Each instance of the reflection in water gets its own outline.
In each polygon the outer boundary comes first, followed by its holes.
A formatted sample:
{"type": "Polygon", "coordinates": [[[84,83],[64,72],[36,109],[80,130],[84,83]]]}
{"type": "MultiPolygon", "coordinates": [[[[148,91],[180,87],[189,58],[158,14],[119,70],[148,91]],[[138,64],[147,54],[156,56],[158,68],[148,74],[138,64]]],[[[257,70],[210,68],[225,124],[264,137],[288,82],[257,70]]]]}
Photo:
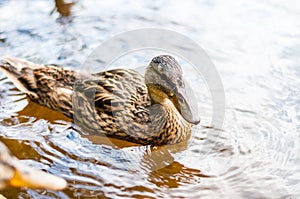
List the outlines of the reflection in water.
{"type": "MultiPolygon", "coordinates": [[[[193,198],[275,198],[299,198],[300,194],[299,183],[299,150],[299,92],[300,76],[299,68],[300,24],[295,15],[300,12],[292,0],[290,5],[278,2],[260,1],[239,2],[229,0],[225,4],[220,1],[206,1],[178,3],[158,2],[142,2],[118,0],[114,3],[106,1],[81,1],[82,7],[76,11],[76,17],[71,24],[63,26],[48,14],[54,6],[52,1],[39,1],[29,6],[27,1],[0,1],[0,56],[9,56],[22,57],[40,63],[55,63],[77,69],[94,48],[108,37],[131,29],[157,26],[183,33],[200,43],[205,48],[220,72],[225,87],[227,108],[223,129],[209,128],[210,124],[211,103],[209,92],[199,88],[205,87],[205,82],[195,83],[191,80],[191,85],[195,87],[204,126],[199,126],[193,130],[190,140],[174,147],[155,147],[132,145],[121,141],[81,135],[67,118],[59,113],[29,102],[23,94],[17,90],[11,82],[0,73],[0,140],[7,144],[16,156],[32,166],[68,179],[69,186],[66,190],[59,192],[10,188],[0,192],[8,198],[168,198],[172,197],[193,198]]],[[[129,63],[135,66],[148,62],[144,58],[132,56],[129,63]]],[[[56,8],[62,17],[73,15],[70,4],[64,12],[62,8],[56,8]]],[[[187,79],[194,74],[184,68],[187,79]]]]}
{"type": "Polygon", "coordinates": [[[187,168],[183,165],[177,162],[172,162],[172,163],[160,169],[154,171],[150,173],[148,180],[153,183],[157,185],[158,187],[177,188],[182,185],[187,184],[196,184],[201,182],[201,178],[205,178],[209,177],[209,176],[202,174],[200,170],[195,169],[187,168]]]}
{"type": "Polygon", "coordinates": [[[0,47],[4,46],[6,42],[6,38],[4,34],[5,33],[0,31],[0,47]]]}
{"type": "Polygon", "coordinates": [[[66,3],[65,0],[55,0],[55,3],[56,9],[60,14],[63,17],[67,17],[71,15],[72,14],[71,10],[72,8],[75,4],[75,2],[70,2],[66,3]]]}
{"type": "Polygon", "coordinates": [[[28,99],[28,105],[24,107],[25,108],[18,112],[18,115],[20,115],[28,117],[33,117],[37,119],[46,119],[51,123],[55,123],[55,122],[60,120],[63,121],[67,121],[71,122],[71,119],[67,117],[63,114],[61,113],[45,107],[33,102],[28,99]]]}

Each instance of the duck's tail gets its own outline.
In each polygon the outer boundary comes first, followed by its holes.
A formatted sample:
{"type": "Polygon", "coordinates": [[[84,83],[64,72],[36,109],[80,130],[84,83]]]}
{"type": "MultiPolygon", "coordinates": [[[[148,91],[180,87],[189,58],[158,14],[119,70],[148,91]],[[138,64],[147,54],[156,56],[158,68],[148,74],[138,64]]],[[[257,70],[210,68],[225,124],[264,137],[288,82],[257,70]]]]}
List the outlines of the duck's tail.
{"type": "Polygon", "coordinates": [[[72,101],[73,87],[75,83],[76,79],[76,72],[51,65],[43,65],[37,64],[20,59],[16,58],[6,58],[0,61],[0,70],[4,72],[12,81],[17,88],[21,91],[25,93],[30,99],[39,104],[55,110],[58,110],[62,112],[67,116],[71,117],[72,113],[72,101]]]}
{"type": "Polygon", "coordinates": [[[37,87],[34,74],[34,70],[40,67],[40,65],[21,59],[17,58],[5,58],[0,61],[0,69],[7,77],[11,79],[11,80],[19,90],[25,93],[33,98],[37,97],[35,92],[34,94],[33,90],[37,87]]]}

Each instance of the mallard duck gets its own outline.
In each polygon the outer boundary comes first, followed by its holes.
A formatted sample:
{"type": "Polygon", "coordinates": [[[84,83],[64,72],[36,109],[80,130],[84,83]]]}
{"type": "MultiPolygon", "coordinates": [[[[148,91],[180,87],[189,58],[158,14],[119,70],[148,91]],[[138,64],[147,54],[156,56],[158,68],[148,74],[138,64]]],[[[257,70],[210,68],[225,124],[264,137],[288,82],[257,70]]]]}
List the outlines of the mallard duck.
{"type": "Polygon", "coordinates": [[[4,144],[0,141],[0,189],[1,189],[7,186],[23,187],[34,188],[42,188],[54,190],[59,190],[65,188],[67,184],[65,180],[59,177],[46,173],[42,171],[36,170],[21,163],[16,157],[12,156],[10,152],[4,144]]]}
{"type": "Polygon", "coordinates": [[[135,143],[156,145],[171,144],[179,143],[187,137],[193,124],[197,125],[200,121],[191,101],[187,95],[186,88],[181,67],[175,59],[169,55],[161,55],[152,59],[146,70],[144,77],[135,70],[127,69],[115,69],[89,75],[82,74],[74,71],[51,65],[41,65],[15,58],[7,58],[2,60],[0,64],[0,68],[14,83],[16,87],[25,93],[33,101],[40,104],[61,112],[73,119],[76,124],[86,131],[97,134],[103,134],[107,136],[126,140],[135,143]]]}

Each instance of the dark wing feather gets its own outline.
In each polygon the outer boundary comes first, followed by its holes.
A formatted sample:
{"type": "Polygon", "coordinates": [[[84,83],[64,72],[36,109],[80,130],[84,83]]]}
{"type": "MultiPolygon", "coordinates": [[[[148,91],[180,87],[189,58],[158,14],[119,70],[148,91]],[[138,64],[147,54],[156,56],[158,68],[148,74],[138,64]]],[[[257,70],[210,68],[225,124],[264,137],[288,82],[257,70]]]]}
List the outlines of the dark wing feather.
{"type": "Polygon", "coordinates": [[[138,73],[132,70],[116,69],[92,75],[96,80],[83,80],[75,86],[76,93],[74,97],[74,104],[77,116],[75,116],[84,126],[97,133],[100,131],[109,136],[127,138],[128,140],[137,138],[146,137],[146,127],[150,120],[148,107],[151,105],[151,101],[148,92],[147,88],[144,82],[144,78],[138,73]],[[89,101],[89,107],[95,111],[88,111],[93,114],[88,116],[89,120],[82,118],[83,113],[88,110],[83,110],[87,105],[78,104],[79,101],[89,101]],[[83,98],[89,98],[84,100],[83,98]]]}

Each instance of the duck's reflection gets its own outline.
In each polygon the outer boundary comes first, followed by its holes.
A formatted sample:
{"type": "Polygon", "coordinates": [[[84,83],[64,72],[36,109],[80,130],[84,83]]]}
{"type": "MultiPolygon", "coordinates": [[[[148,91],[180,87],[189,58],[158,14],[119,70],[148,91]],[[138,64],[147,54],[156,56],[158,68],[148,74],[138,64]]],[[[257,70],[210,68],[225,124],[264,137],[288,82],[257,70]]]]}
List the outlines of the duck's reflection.
{"type": "Polygon", "coordinates": [[[181,185],[186,184],[191,184],[200,183],[201,178],[206,178],[211,177],[203,174],[202,174],[200,170],[196,169],[188,168],[183,165],[182,164],[175,161],[170,164],[158,170],[156,170],[150,173],[148,180],[154,184],[159,187],[177,188],[181,185]]]}
{"type": "Polygon", "coordinates": [[[57,111],[55,111],[45,107],[33,102],[30,100],[28,100],[28,105],[23,108],[23,110],[19,111],[18,114],[20,117],[19,116],[20,120],[22,116],[34,117],[38,119],[43,119],[47,120],[51,123],[56,123],[56,121],[60,120],[69,122],[72,120],[63,114],[57,111]]]}
{"type": "Polygon", "coordinates": [[[182,164],[174,160],[172,153],[180,152],[185,150],[187,146],[187,141],[186,141],[176,145],[170,145],[161,147],[145,154],[142,160],[142,167],[150,169],[150,172],[148,177],[148,181],[154,184],[159,187],[177,188],[181,185],[186,184],[190,184],[199,183],[201,178],[206,178],[211,176],[202,174],[200,170],[186,167],[182,164]]]}
{"type": "Polygon", "coordinates": [[[63,17],[66,17],[71,16],[72,12],[72,8],[75,4],[75,2],[66,2],[63,0],[55,0],[55,4],[57,12],[63,17]]]}

